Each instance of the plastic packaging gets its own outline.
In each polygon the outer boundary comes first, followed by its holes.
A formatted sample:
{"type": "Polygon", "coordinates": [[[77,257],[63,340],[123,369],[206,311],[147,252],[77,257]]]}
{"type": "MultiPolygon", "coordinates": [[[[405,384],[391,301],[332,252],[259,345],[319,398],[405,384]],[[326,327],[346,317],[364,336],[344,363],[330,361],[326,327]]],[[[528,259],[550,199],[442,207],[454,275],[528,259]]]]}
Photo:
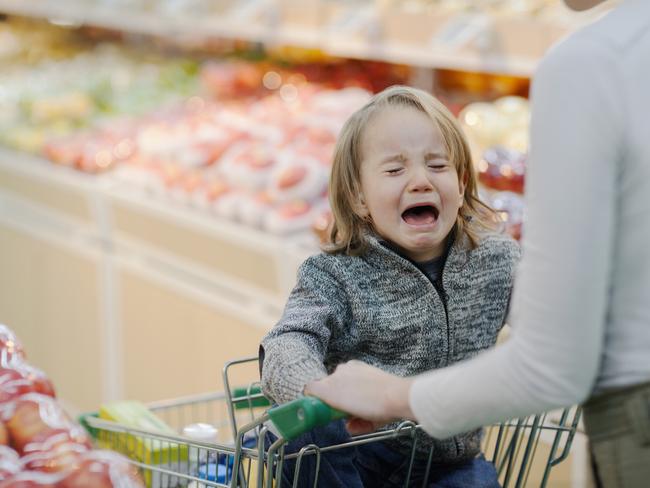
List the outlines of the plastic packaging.
{"type": "Polygon", "coordinates": [[[0,446],[0,482],[16,474],[22,470],[22,467],[20,462],[18,452],[7,446],[0,446]]]}
{"type": "Polygon", "coordinates": [[[57,401],[51,397],[35,393],[28,393],[17,398],[13,401],[0,406],[0,416],[5,423],[11,437],[13,446],[19,453],[23,453],[41,450],[41,446],[48,443],[50,438],[64,436],[68,442],[90,446],[90,442],[84,430],[71,420],[57,401]]]}
{"type": "Polygon", "coordinates": [[[82,455],[81,463],[78,469],[69,472],[57,486],[61,488],[117,488],[143,488],[144,485],[136,470],[125,457],[115,452],[103,450],[94,450],[82,455]]]}
{"type": "MultiPolygon", "coordinates": [[[[202,443],[216,443],[217,441],[218,429],[211,425],[206,423],[194,423],[183,428],[183,436],[187,437],[195,441],[202,443]]],[[[194,447],[194,446],[189,449],[189,460],[191,465],[196,467],[210,461],[216,460],[216,454],[204,448],[194,447]]]]}
{"type": "MultiPolygon", "coordinates": [[[[232,470],[232,461],[230,467],[226,466],[226,456],[219,456],[215,451],[211,451],[206,448],[191,446],[189,452],[190,474],[209,481],[216,481],[225,484],[228,477],[228,472],[232,470]]],[[[183,435],[198,442],[205,443],[217,443],[218,430],[212,425],[204,423],[196,423],[186,426],[183,430],[183,435]]],[[[188,487],[196,487],[201,486],[198,482],[192,482],[188,487]]]]}

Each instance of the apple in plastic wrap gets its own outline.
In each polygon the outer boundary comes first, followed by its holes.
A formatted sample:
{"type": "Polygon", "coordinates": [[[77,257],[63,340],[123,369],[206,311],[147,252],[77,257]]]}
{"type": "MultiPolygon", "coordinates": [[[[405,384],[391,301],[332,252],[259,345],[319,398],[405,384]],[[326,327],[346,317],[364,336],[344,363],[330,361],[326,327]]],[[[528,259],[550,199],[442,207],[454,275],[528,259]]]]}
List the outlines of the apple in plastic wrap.
{"type": "Polygon", "coordinates": [[[521,238],[524,218],[525,204],[522,196],[512,192],[504,191],[492,194],[489,199],[490,204],[499,214],[505,225],[505,230],[514,238],[518,240],[521,238]]]}
{"type": "Polygon", "coordinates": [[[0,366],[0,404],[4,403],[22,395],[28,393],[38,393],[52,397],[56,397],[53,385],[44,373],[40,370],[26,363],[20,358],[15,357],[7,362],[3,362],[0,366]]]}
{"type": "Polygon", "coordinates": [[[519,151],[501,146],[494,146],[485,151],[482,158],[478,163],[479,179],[482,183],[488,187],[496,190],[523,193],[524,189],[525,172],[526,154],[519,151]]]}
{"type": "Polygon", "coordinates": [[[75,135],[73,136],[51,140],[46,143],[43,148],[43,155],[49,160],[55,163],[65,166],[74,167],[78,166],[83,155],[84,148],[87,139],[85,135],[75,135]]]}
{"type": "Polygon", "coordinates": [[[269,192],[273,200],[280,203],[285,203],[298,200],[310,201],[315,199],[327,189],[328,177],[328,171],[315,159],[298,155],[289,151],[280,157],[281,161],[278,166],[273,172],[269,184],[269,192]]]}
{"type": "Polygon", "coordinates": [[[265,220],[264,224],[264,228],[273,234],[284,235],[297,232],[304,231],[310,228],[313,217],[314,206],[310,203],[304,200],[297,199],[280,205],[272,210],[265,220]]]}
{"type": "Polygon", "coordinates": [[[59,483],[58,488],[143,488],[144,485],[137,472],[127,459],[119,454],[110,451],[96,450],[89,452],[83,456],[82,462],[79,468],[72,471],[59,483]]]}
{"type": "Polygon", "coordinates": [[[303,166],[296,166],[298,165],[282,169],[284,170],[278,175],[277,182],[277,187],[282,190],[289,188],[295,185],[303,180],[307,174],[307,169],[303,166]]]}
{"type": "Polygon", "coordinates": [[[4,481],[5,479],[9,478],[22,470],[22,466],[17,452],[11,448],[3,445],[4,446],[0,446],[0,481],[4,481]]]}
{"type": "Polygon", "coordinates": [[[12,402],[5,404],[0,407],[1,418],[6,422],[12,445],[20,453],[38,450],[38,446],[52,436],[64,434],[73,442],[90,446],[90,442],[84,430],[78,425],[71,421],[58,402],[51,397],[36,393],[28,393],[17,398],[12,402]]]}
{"type": "Polygon", "coordinates": [[[267,187],[269,181],[276,163],[276,158],[277,148],[271,144],[267,143],[240,143],[236,144],[224,155],[220,164],[228,183],[234,187],[245,191],[252,192],[260,191],[267,187]]]}
{"type": "Polygon", "coordinates": [[[201,82],[204,88],[213,96],[217,98],[226,98],[251,95],[259,91],[262,86],[262,73],[255,65],[245,62],[225,62],[221,63],[205,63],[200,74],[201,82]]]}
{"type": "Polygon", "coordinates": [[[207,211],[211,208],[212,204],[222,196],[228,193],[230,190],[229,186],[222,180],[213,176],[209,176],[204,178],[202,186],[195,191],[191,196],[191,203],[196,207],[207,211]]]}
{"type": "Polygon", "coordinates": [[[0,370],[0,404],[8,402],[24,394],[30,393],[36,391],[33,382],[23,377],[21,373],[13,369],[3,369],[0,370]]]}
{"type": "Polygon", "coordinates": [[[69,432],[60,432],[49,437],[40,442],[32,442],[26,445],[21,460],[22,464],[25,469],[45,472],[62,472],[77,468],[81,463],[82,455],[86,453],[91,449],[89,443],[81,443],[69,432]]]}

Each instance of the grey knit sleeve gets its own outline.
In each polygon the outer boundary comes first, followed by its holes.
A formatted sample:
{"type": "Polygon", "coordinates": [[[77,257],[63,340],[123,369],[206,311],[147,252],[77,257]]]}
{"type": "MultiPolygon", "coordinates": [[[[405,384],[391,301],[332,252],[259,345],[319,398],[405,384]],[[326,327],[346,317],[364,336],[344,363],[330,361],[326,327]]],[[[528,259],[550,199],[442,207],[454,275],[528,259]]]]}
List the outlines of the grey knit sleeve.
{"type": "Polygon", "coordinates": [[[512,294],[517,267],[521,258],[521,249],[519,243],[511,239],[512,240],[507,241],[505,248],[505,261],[509,266],[509,278],[510,276],[508,299],[503,321],[504,323],[509,319],[512,294]]]}
{"type": "Polygon", "coordinates": [[[279,403],[290,401],[301,395],[305,385],[310,381],[324,377],[327,373],[324,363],[331,335],[339,329],[345,319],[347,306],[343,290],[332,273],[332,256],[317,255],[307,259],[299,269],[297,283],[289,297],[282,317],[272,330],[264,337],[261,344],[264,358],[261,377],[263,392],[269,397],[279,403]]]}

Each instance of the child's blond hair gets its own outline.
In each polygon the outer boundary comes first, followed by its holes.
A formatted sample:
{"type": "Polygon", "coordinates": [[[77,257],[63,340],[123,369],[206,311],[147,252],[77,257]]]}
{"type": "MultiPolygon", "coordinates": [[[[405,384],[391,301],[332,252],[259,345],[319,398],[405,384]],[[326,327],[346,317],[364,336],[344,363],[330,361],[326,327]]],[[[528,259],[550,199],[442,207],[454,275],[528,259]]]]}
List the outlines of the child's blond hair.
{"type": "Polygon", "coordinates": [[[329,196],[333,217],[333,223],[330,233],[329,244],[323,249],[331,254],[341,253],[352,255],[362,254],[367,246],[365,235],[373,228],[370,220],[359,215],[355,209],[359,209],[361,150],[361,143],[364,129],[377,111],[386,107],[409,107],[414,108],[428,115],[441,132],[450,162],[455,166],[460,181],[466,181],[462,207],[460,208],[455,228],[459,235],[465,233],[469,238],[472,245],[476,246],[485,233],[497,230],[499,226],[496,212],[479,199],[476,175],[466,139],[454,117],[443,104],[430,94],[422,90],[404,86],[393,86],[374,96],[367,104],[352,115],[343,126],[336,145],[332,170],[329,185],[329,196]]]}

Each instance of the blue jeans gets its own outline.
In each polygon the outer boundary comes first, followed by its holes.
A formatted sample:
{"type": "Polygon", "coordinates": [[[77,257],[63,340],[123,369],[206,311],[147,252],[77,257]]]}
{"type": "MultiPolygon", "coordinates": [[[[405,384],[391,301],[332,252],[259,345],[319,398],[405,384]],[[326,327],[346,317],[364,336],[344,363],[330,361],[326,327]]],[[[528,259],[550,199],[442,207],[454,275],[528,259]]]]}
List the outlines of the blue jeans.
{"type": "MultiPolygon", "coordinates": [[[[377,441],[358,446],[337,449],[321,454],[318,472],[318,488],[402,488],[406,479],[410,459],[387,446],[384,442],[377,441]]],[[[482,456],[457,464],[432,464],[426,486],[428,488],[500,488],[495,467],[482,456]]],[[[325,427],[317,428],[288,443],[285,447],[286,454],[299,452],[304,445],[313,444],[323,447],[347,442],[350,438],[343,421],[336,421],[325,427]]],[[[301,488],[313,488],[316,472],[316,455],[305,455],[301,462],[297,486],[301,488]]],[[[427,463],[416,460],[413,464],[409,486],[422,487],[427,463]]],[[[283,479],[279,488],[292,487],[296,462],[292,460],[285,460],[283,468],[283,479]]],[[[267,444],[276,439],[272,434],[268,434],[267,444]]]]}

